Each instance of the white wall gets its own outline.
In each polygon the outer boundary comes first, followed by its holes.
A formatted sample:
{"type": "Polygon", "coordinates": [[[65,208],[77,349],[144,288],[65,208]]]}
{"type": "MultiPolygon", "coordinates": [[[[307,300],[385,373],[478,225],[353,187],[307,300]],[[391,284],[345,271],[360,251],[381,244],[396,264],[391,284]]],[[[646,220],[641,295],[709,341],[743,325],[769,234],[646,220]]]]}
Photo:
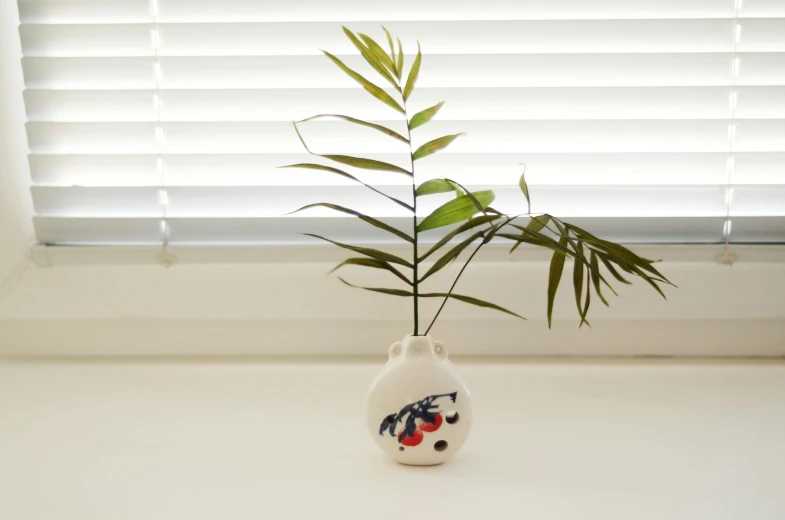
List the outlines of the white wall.
{"type": "MultiPolygon", "coordinates": [[[[241,264],[180,263],[169,269],[156,265],[58,265],[53,268],[33,268],[0,302],[0,355],[284,355],[307,354],[377,355],[410,330],[410,300],[350,289],[326,272],[345,255],[338,249],[321,247],[308,252],[279,250],[277,257],[241,264]]],[[[490,300],[523,314],[529,321],[520,321],[489,310],[451,301],[432,333],[461,355],[614,355],[785,356],[785,248],[738,247],[739,262],[732,267],[719,265],[712,260],[721,247],[637,247],[642,255],[666,259],[660,267],[679,287],[666,289],[667,303],[642,282],[629,286],[616,284],[620,297],[611,297],[610,309],[595,301],[590,312],[592,327],[579,329],[569,270],[559,289],[553,331],[545,321],[548,262],[543,252],[525,250],[511,257],[504,249],[485,250],[467,270],[457,289],[463,293],[490,300]]],[[[392,278],[383,271],[356,269],[343,273],[353,282],[382,287],[392,278]]],[[[458,269],[454,266],[429,280],[428,290],[443,289],[458,269]]],[[[423,303],[422,319],[432,316],[436,302],[423,303]]]]}
{"type": "Polygon", "coordinates": [[[34,233],[31,222],[32,206],[29,191],[29,168],[26,155],[27,143],[24,124],[26,120],[22,94],[23,80],[21,65],[21,47],[18,31],[18,15],[16,2],[9,0],[0,2],[0,297],[4,284],[13,281],[9,279],[17,273],[30,245],[33,241],[34,233]]]}

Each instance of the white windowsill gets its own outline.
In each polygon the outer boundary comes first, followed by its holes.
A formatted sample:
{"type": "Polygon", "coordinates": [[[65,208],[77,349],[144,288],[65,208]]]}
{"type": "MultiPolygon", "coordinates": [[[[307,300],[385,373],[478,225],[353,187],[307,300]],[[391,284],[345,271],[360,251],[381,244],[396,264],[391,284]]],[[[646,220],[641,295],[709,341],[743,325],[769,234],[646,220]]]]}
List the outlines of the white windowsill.
{"type": "Polygon", "coordinates": [[[785,365],[781,363],[577,363],[571,362],[459,363],[475,398],[475,424],[466,447],[443,466],[420,468],[395,465],[370,440],[364,426],[364,393],[381,363],[182,363],[25,362],[0,364],[0,483],[0,517],[81,520],[116,518],[174,519],[386,519],[419,518],[467,520],[520,518],[574,520],[626,520],[644,518],[735,520],[780,520],[785,513],[785,451],[781,450],[785,431],[785,365]]]}

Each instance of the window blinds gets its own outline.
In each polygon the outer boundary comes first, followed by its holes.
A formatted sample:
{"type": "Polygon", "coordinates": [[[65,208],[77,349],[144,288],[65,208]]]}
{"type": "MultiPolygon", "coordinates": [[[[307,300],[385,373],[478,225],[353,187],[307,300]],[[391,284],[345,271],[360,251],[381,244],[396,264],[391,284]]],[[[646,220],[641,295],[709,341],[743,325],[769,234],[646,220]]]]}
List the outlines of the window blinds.
{"type": "MultiPolygon", "coordinates": [[[[628,242],[785,242],[785,3],[781,0],[482,0],[399,0],[393,3],[350,0],[19,0],[35,221],[39,241],[52,244],[233,244],[301,242],[311,240],[298,233],[309,230],[339,240],[378,242],[387,238],[348,218],[312,211],[288,217],[283,214],[309,203],[329,199],[402,227],[410,223],[402,209],[364,189],[324,172],[275,169],[281,165],[309,161],[289,122],[318,113],[341,113],[379,122],[403,132],[401,116],[372,98],[321,54],[320,47],[340,56],[349,66],[372,75],[341,31],[341,25],[379,37],[381,22],[402,40],[408,54],[421,42],[425,59],[411,104],[418,110],[446,100],[436,120],[416,131],[414,147],[439,135],[467,132],[444,152],[417,163],[417,182],[443,175],[468,186],[496,190],[495,208],[508,213],[522,212],[525,203],[516,186],[524,162],[535,210],[559,215],[611,239],[628,242]]],[[[353,154],[405,165],[407,148],[337,120],[303,123],[303,134],[316,152],[353,154]]],[[[364,180],[402,199],[411,192],[396,174],[357,172],[364,180]]],[[[444,202],[433,196],[425,212],[444,202]]]]}

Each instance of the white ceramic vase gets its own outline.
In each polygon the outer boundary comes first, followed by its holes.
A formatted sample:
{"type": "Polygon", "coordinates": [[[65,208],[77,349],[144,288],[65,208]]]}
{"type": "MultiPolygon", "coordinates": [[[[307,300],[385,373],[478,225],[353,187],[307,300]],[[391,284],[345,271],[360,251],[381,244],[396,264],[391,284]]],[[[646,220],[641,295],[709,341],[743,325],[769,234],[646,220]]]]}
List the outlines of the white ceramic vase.
{"type": "Polygon", "coordinates": [[[432,465],[444,463],[460,449],[468,437],[472,423],[472,401],[465,382],[448,358],[445,346],[440,341],[432,341],[430,336],[416,336],[409,335],[390,346],[388,362],[372,384],[367,397],[367,427],[374,441],[398,463],[413,465],[432,465]]]}

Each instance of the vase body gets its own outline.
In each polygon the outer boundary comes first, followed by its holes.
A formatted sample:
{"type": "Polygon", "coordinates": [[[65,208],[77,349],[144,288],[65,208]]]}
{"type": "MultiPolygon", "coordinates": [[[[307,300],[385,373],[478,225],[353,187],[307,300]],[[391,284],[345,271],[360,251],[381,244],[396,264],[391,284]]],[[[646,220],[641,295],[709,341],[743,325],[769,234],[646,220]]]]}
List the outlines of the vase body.
{"type": "Polygon", "coordinates": [[[453,456],[465,442],[470,432],[473,417],[471,396],[463,379],[448,358],[446,347],[440,342],[434,341],[428,336],[414,336],[410,335],[390,346],[388,361],[373,382],[367,396],[367,426],[374,441],[391,457],[399,463],[414,465],[430,465],[441,464],[453,456]]]}

